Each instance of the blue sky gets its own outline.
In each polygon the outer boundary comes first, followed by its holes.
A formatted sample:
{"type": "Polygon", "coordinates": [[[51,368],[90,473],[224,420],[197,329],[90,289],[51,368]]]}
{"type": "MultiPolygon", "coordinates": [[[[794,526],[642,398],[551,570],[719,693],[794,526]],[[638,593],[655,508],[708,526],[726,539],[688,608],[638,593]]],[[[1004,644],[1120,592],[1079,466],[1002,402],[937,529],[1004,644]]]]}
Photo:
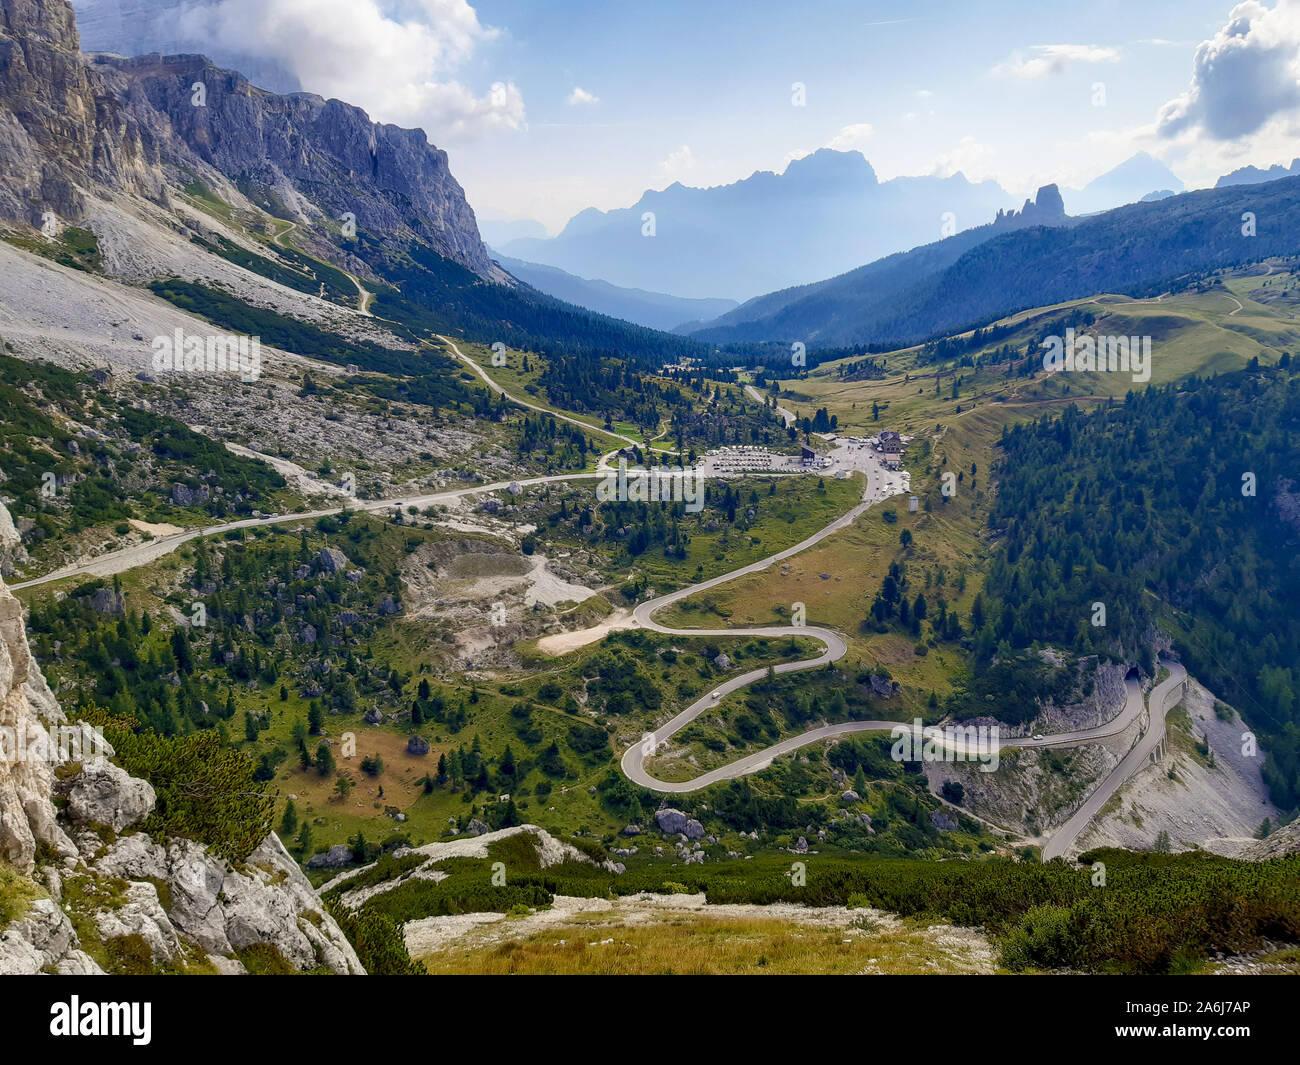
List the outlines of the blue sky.
{"type": "MultiPolygon", "coordinates": [[[[672,0],[652,5],[569,2],[543,10],[523,0],[485,0],[477,5],[481,20],[508,30],[478,58],[488,69],[518,85],[528,108],[527,130],[458,150],[458,169],[480,211],[536,217],[555,225],[581,204],[620,206],[673,179],[703,185],[731,182],[757,169],[782,169],[792,154],[836,143],[861,149],[882,177],[960,169],[970,178],[994,177],[1015,192],[1029,192],[1048,180],[1078,186],[1143,148],[1161,156],[1191,185],[1210,183],[1228,162],[1256,161],[1248,144],[1206,151],[1144,135],[1163,105],[1188,88],[1196,46],[1223,26],[1231,6],[1219,0],[1180,0],[1176,3],[951,3],[695,3],[672,0]],[[1055,66],[1041,46],[1076,45],[1055,66]],[[571,106],[566,101],[576,85],[599,101],[571,106]],[[791,84],[806,84],[806,107],[791,106],[791,84]],[[519,190],[505,172],[522,166],[526,186],[519,190]],[[1097,82],[1103,83],[1105,106],[1093,106],[1097,82]]],[[[1287,146],[1264,144],[1258,162],[1280,162],[1287,146]]]]}
{"type": "Polygon", "coordinates": [[[1205,185],[1236,165],[1288,162],[1300,151],[1300,0],[1249,0],[1238,7],[1224,0],[1034,2],[921,0],[906,5],[858,0],[657,0],[653,3],[574,0],[314,0],[308,17],[297,0],[197,0],[198,12],[181,21],[200,38],[286,64],[306,88],[362,105],[380,119],[421,126],[451,155],[451,165],[480,215],[491,218],[537,218],[555,230],[581,207],[625,207],[649,187],[730,183],[758,169],[783,169],[789,159],[827,145],[862,150],[881,177],[960,170],[972,179],[994,178],[1019,195],[1050,181],[1077,187],[1142,149],[1164,160],[1191,187],[1205,185]],[[796,81],[806,87],[805,107],[791,102],[796,81]]]}

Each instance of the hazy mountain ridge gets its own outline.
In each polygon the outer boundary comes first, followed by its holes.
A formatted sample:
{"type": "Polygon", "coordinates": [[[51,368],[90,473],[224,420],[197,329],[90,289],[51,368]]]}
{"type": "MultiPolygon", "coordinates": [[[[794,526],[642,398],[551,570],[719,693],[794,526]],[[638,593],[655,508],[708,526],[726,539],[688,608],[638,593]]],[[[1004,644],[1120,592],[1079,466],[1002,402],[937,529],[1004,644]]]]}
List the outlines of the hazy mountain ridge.
{"type": "Polygon", "coordinates": [[[768,294],[690,335],[712,343],[798,340],[820,347],[873,342],[910,343],[991,320],[1021,309],[1107,292],[1140,293],[1180,276],[1229,264],[1295,253],[1300,244],[1300,182],[1289,178],[1262,186],[1199,191],[1121,208],[1051,227],[1029,223],[1027,228],[999,233],[985,227],[873,263],[816,285],[768,294]],[[1256,219],[1256,236],[1245,235],[1247,212],[1256,219]]]}
{"type": "Polygon", "coordinates": [[[1063,195],[1069,210],[1076,215],[1090,214],[1141,201],[1151,193],[1169,190],[1175,193],[1185,191],[1185,185],[1167,166],[1147,153],[1140,152],[1091,181],[1081,189],[1065,189],[1063,195]]]}
{"type": "Polygon", "coordinates": [[[577,277],[557,268],[501,256],[497,260],[511,275],[546,294],[593,311],[652,328],[670,331],[687,324],[708,321],[738,306],[735,300],[682,297],[613,285],[608,282],[577,277]]]}
{"type": "Polygon", "coordinates": [[[903,177],[881,182],[862,153],[824,149],[791,163],[781,175],[763,170],[732,184],[698,189],[676,183],[661,191],[647,191],[630,207],[606,211],[590,208],[577,214],[555,238],[512,240],[500,248],[502,254],[622,286],[694,298],[706,293],[739,298],[814,280],[934,238],[947,222],[959,229],[1011,206],[1015,198],[993,182],[970,183],[963,175],[903,177]],[[644,235],[647,213],[653,214],[653,236],[644,235]]]}
{"type": "Polygon", "coordinates": [[[1289,167],[1279,164],[1275,164],[1265,169],[1250,165],[1239,168],[1218,179],[1215,189],[1237,185],[1256,184],[1272,181],[1291,176],[1300,175],[1300,158],[1295,158],[1289,167]]]}

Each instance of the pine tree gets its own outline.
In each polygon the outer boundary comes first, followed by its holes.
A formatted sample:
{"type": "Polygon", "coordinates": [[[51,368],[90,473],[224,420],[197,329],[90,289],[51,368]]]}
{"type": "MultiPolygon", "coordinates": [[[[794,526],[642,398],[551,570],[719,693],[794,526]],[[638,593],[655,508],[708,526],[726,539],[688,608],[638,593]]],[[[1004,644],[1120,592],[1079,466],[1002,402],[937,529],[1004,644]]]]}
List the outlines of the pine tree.
{"type": "Polygon", "coordinates": [[[297,828],[298,824],[298,819],[293,799],[287,801],[282,819],[279,834],[282,838],[287,839],[291,837],[297,828]]]}

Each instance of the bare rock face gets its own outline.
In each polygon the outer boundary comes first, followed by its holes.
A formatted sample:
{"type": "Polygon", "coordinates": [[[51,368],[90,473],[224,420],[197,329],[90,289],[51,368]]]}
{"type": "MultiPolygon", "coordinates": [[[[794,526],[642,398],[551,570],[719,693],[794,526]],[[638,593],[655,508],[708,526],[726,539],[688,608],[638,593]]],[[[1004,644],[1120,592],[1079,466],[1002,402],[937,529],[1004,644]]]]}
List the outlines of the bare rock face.
{"type": "Polygon", "coordinates": [[[158,147],[116,100],[109,98],[81,56],[72,8],[63,0],[0,0],[0,214],[41,226],[45,211],[53,211],[61,221],[77,220],[85,213],[85,190],[95,183],[155,198],[163,196],[161,175],[153,168],[158,147]]]}
{"type": "Polygon", "coordinates": [[[27,555],[22,543],[20,535],[7,508],[0,502],[0,577],[10,577],[14,572],[15,568],[24,564],[27,560],[27,555]]]}
{"type": "Polygon", "coordinates": [[[356,953],[303,874],[273,833],[237,868],[190,839],[170,839],[165,847],[144,833],[120,834],[147,818],[155,806],[155,789],[102,756],[84,760],[71,776],[56,782],[50,729],[70,727],[28,648],[20,604],[0,581],[0,727],[6,730],[0,753],[0,856],[5,890],[25,900],[16,917],[0,929],[0,974],[49,972],[96,973],[102,970],[80,939],[61,902],[61,885],[67,877],[95,879],[112,902],[84,915],[83,934],[89,927],[102,943],[129,941],[146,945],[154,966],[175,966],[201,953],[220,972],[243,971],[234,955],[242,948],[265,943],[295,968],[358,975],[365,971],[356,953]],[[18,757],[14,739],[21,733],[25,755],[18,757]],[[62,812],[53,804],[56,793],[66,800],[62,812]],[[38,844],[45,844],[47,857],[39,859],[38,844]],[[68,832],[83,844],[80,851],[68,832]]]}
{"type": "Polygon", "coordinates": [[[48,759],[18,756],[19,740],[24,750],[50,744],[46,725],[63,721],[57,705],[43,699],[48,689],[31,657],[24,629],[21,606],[0,581],[0,729],[4,729],[4,747],[0,751],[0,857],[23,873],[29,873],[34,869],[37,844],[42,841],[63,854],[75,854],[75,848],[57,824],[57,811],[52,801],[54,778],[52,767],[48,759]],[[34,687],[37,696],[34,701],[29,694],[32,678],[40,678],[34,687]],[[37,713],[42,706],[50,716],[43,722],[37,713]]]}
{"type": "Polygon", "coordinates": [[[104,55],[92,57],[92,69],[104,76],[118,98],[129,100],[132,113],[139,123],[157,129],[160,115],[180,145],[230,180],[252,181],[280,201],[307,216],[317,209],[335,222],[352,212],[358,229],[376,235],[427,241],[438,253],[485,277],[497,274],[478,232],[476,219],[450,169],[446,153],[429,144],[425,131],[373,123],[362,109],[307,93],[279,95],[254,87],[241,74],[216,67],[201,55],[143,56],[130,59],[104,55]],[[203,85],[204,105],[194,106],[194,85],[203,85]]]}
{"type": "Polygon", "coordinates": [[[213,186],[233,190],[235,182],[265,208],[303,220],[323,219],[333,226],[349,214],[366,235],[397,252],[421,243],[482,277],[508,283],[508,275],[492,263],[462,189],[450,172],[446,153],[431,145],[423,131],[373,123],[362,109],[305,93],[278,95],[252,86],[242,74],[219,68],[200,55],[122,57],[110,55],[82,56],[72,8],[65,0],[0,0],[0,216],[41,226],[46,212],[54,212],[59,226],[86,216],[88,192],[125,192],[168,204],[169,185],[196,174],[213,186]]]}

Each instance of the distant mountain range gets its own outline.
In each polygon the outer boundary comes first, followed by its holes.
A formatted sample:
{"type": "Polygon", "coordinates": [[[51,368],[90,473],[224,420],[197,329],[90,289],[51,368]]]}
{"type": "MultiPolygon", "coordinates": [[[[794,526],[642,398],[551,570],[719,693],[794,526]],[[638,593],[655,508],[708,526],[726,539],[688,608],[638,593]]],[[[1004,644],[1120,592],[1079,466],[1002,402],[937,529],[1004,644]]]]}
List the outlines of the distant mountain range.
{"type": "Polygon", "coordinates": [[[544,239],[548,237],[548,230],[542,223],[527,219],[505,220],[484,219],[480,218],[478,222],[480,233],[484,241],[494,249],[502,247],[511,241],[524,238],[544,239]]]}
{"type": "Polygon", "coordinates": [[[1000,209],[1012,206],[1016,199],[992,181],[973,183],[960,174],[949,177],[900,177],[881,183],[862,153],[824,149],[790,163],[782,174],[762,170],[734,184],[696,189],[676,183],[661,191],[647,191],[632,207],[606,211],[587,209],[575,216],[555,238],[528,238],[509,241],[498,249],[509,257],[556,267],[581,277],[598,278],[619,286],[692,297],[703,295],[744,298],[797,283],[806,283],[939,237],[946,226],[959,230],[989,219],[1000,209]]]}
{"type": "Polygon", "coordinates": [[[1300,175],[1300,158],[1296,158],[1291,164],[1289,168],[1279,164],[1263,169],[1252,166],[1242,167],[1220,178],[1215,187],[1219,188],[1237,185],[1254,184],[1271,181],[1290,176],[1300,175]]]}
{"type": "Polygon", "coordinates": [[[1037,224],[1046,194],[1053,206],[1060,203],[1053,186],[1040,191],[1035,211],[883,259],[823,282],[779,291],[755,299],[689,335],[712,344],[801,341],[811,348],[877,343],[903,345],[982,324],[1023,309],[1109,292],[1156,295],[1170,282],[1240,262],[1300,253],[1300,178],[1289,178],[1256,186],[1197,191],[1123,207],[1085,218],[1058,217],[1052,225],[1037,224]],[[1248,210],[1257,216],[1256,236],[1243,235],[1241,217],[1248,210]]]}
{"type": "MultiPolygon", "coordinates": [[[[493,233],[488,239],[504,256],[558,268],[584,278],[598,278],[615,285],[688,297],[722,294],[741,298],[819,280],[890,254],[929,243],[941,235],[970,229],[1013,205],[1015,198],[994,181],[971,182],[962,175],[901,177],[882,182],[861,152],[824,149],[790,163],[781,175],[763,170],[732,184],[700,189],[675,184],[662,191],[646,191],[634,206],[608,211],[588,209],[577,214],[556,237],[493,233]],[[645,235],[653,215],[653,236],[645,235]]],[[[1183,182],[1164,165],[1146,153],[1139,153],[1080,189],[1064,190],[1064,204],[1072,214],[1086,214],[1140,201],[1152,193],[1183,191],[1183,182]]]]}
{"type": "Polygon", "coordinates": [[[652,328],[671,331],[685,325],[697,325],[718,317],[739,306],[736,300],[702,298],[692,299],[612,285],[604,281],[584,279],[555,268],[498,255],[496,262],[513,276],[543,293],[596,312],[652,328]]]}
{"type": "Polygon", "coordinates": [[[1101,175],[1080,189],[1065,189],[1063,195],[1067,210],[1074,215],[1089,214],[1144,200],[1151,194],[1159,192],[1174,193],[1184,191],[1185,185],[1168,167],[1145,152],[1139,152],[1114,168],[1101,175]]]}

